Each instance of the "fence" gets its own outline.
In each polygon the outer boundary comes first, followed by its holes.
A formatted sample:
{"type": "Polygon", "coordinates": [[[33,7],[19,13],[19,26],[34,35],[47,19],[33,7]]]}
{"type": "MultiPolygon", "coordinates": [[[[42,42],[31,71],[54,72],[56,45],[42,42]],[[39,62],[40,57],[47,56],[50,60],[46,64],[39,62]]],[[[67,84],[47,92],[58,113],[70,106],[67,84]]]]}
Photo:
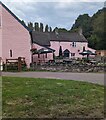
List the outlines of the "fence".
{"type": "Polygon", "coordinates": [[[25,58],[21,57],[18,57],[18,59],[6,59],[5,69],[4,67],[5,71],[8,71],[9,66],[10,67],[12,71],[14,68],[17,68],[17,72],[18,70],[19,72],[23,70],[22,69],[23,65],[26,65],[25,58]]]}

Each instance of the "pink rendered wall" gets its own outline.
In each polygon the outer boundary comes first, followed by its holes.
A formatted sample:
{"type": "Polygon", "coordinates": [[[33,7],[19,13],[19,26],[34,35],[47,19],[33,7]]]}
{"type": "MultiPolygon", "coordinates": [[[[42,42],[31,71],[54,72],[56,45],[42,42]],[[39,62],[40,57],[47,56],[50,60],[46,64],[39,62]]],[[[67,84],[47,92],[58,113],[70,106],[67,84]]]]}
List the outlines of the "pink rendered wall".
{"type": "MultiPolygon", "coordinates": [[[[37,54],[33,55],[33,62],[40,62],[40,61],[44,62],[42,61],[47,62],[49,60],[53,60],[53,54],[52,53],[48,53],[47,55],[47,59],[45,54],[43,55],[44,54],[40,54],[40,58],[39,59],[37,54]]],[[[33,43],[32,48],[36,48],[38,50],[42,48],[45,48],[36,44],[34,44],[33,43]]]]}
{"type": "Polygon", "coordinates": [[[2,57],[2,30],[1,26],[2,22],[2,9],[0,4],[0,57],[2,57]]]}
{"type": "Polygon", "coordinates": [[[12,58],[25,57],[26,62],[29,68],[29,64],[31,63],[31,51],[30,53],[31,45],[31,40],[28,30],[17,21],[3,6],[2,9],[2,22],[3,20],[2,25],[2,48],[3,54],[2,52],[2,57],[5,63],[6,58],[12,58]],[[14,56],[10,57],[10,50],[14,51],[13,52],[13,55],[14,56]]]}
{"type": "Polygon", "coordinates": [[[56,50],[55,53],[56,56],[60,55],[59,54],[59,49],[61,45],[62,47],[62,51],[66,50],[67,49],[71,52],[70,55],[70,59],[71,57],[71,53],[75,53],[75,57],[77,57],[81,58],[83,56],[78,53],[80,52],[82,52],[83,48],[84,45],[86,50],[87,46],[87,43],[85,42],[80,43],[82,42],[76,42],[76,47],[72,47],[72,42],[59,42],[51,41],[51,48],[56,50]],[[79,52],[78,51],[79,49],[79,52]]]}
{"type": "MultiPolygon", "coordinates": [[[[76,47],[74,47],[72,46],[72,42],[59,42],[51,41],[51,48],[55,50],[56,50],[55,53],[56,56],[60,55],[59,54],[59,49],[61,45],[62,47],[62,51],[65,51],[63,50],[68,49],[71,53],[75,53],[75,58],[79,58],[77,57],[82,58],[82,55],[78,54],[83,51],[83,49],[84,45],[86,50],[92,50],[90,51],[94,52],[96,51],[90,48],[88,48],[88,43],[86,42],[76,42],[76,47]]],[[[70,58],[72,58],[71,54],[70,53],[70,58]]]]}
{"type": "MultiPolygon", "coordinates": [[[[89,50],[93,52],[94,54],[95,52],[95,50],[88,47],[88,43],[86,42],[76,42],[76,47],[72,47],[72,42],[59,42],[51,41],[51,46],[49,47],[55,50],[55,56],[58,56],[59,54],[59,47],[62,46],[62,50],[63,52],[66,48],[67,49],[71,52],[70,54],[70,58],[82,58],[82,55],[78,54],[83,51],[83,47],[85,47],[85,50],[89,50]],[[71,56],[71,53],[76,53],[75,54],[75,56],[71,56]]],[[[51,60],[53,60],[53,54],[48,54],[48,56],[46,59],[42,54],[39,59],[38,56],[39,55],[34,55],[33,58],[34,58],[34,62],[38,62],[40,60],[44,60],[45,58],[46,61],[51,60]]],[[[36,44],[32,44],[34,45],[32,47],[37,49],[38,50],[42,48],[43,48],[43,47],[36,44]]]]}

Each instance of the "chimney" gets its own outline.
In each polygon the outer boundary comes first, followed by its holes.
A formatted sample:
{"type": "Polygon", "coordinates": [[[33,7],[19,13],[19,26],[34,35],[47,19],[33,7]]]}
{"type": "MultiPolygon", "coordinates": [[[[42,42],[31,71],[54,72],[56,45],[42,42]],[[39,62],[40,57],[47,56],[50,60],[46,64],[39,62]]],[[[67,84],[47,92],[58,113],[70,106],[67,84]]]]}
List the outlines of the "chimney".
{"type": "Polygon", "coordinates": [[[56,26],[55,31],[56,36],[58,39],[59,31],[58,33],[58,28],[56,26]]]}
{"type": "Polygon", "coordinates": [[[82,34],[82,28],[80,26],[78,34],[79,33],[81,36],[82,34]]]}

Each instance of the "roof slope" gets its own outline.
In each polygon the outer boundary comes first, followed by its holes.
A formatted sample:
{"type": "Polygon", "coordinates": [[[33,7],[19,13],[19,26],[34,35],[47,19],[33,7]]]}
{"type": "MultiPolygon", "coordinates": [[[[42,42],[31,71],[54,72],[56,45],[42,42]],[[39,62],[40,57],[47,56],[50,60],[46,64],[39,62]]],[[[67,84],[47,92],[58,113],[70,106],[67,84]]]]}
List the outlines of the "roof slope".
{"type": "Polygon", "coordinates": [[[87,40],[81,33],[81,35],[77,32],[69,32],[71,33],[67,32],[68,33],[64,32],[60,32],[57,36],[55,33],[50,33],[50,39],[51,37],[50,41],[54,41],[67,42],[87,42],[87,40]]]}
{"type": "Polygon", "coordinates": [[[50,46],[50,37],[48,33],[38,32],[32,31],[32,42],[42,46],[50,46]]]}
{"type": "Polygon", "coordinates": [[[50,46],[50,41],[65,42],[87,42],[87,40],[84,36],[79,34],[80,33],[74,32],[70,33],[66,32],[68,33],[64,32],[60,32],[57,36],[56,34],[52,32],[51,33],[47,32],[49,33],[45,32],[39,32],[33,31],[32,34],[32,42],[43,46],[50,46]]]}
{"type": "Polygon", "coordinates": [[[23,24],[24,29],[25,28],[30,32],[31,31],[19,18],[11,11],[0,1],[0,4],[13,16],[22,26],[23,24]]]}

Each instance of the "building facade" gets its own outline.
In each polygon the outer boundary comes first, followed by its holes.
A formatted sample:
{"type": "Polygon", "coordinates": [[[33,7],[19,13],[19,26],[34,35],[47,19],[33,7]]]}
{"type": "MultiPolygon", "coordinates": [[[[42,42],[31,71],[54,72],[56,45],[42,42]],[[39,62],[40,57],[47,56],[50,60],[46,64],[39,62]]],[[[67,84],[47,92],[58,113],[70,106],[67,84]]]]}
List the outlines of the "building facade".
{"type": "Polygon", "coordinates": [[[95,52],[96,51],[88,47],[88,42],[86,38],[83,35],[81,30],[78,31],[80,32],[66,32],[68,33],[60,32],[59,33],[53,32],[38,32],[29,30],[29,28],[24,24],[22,22],[18,17],[7,8],[4,4],[0,2],[0,58],[5,64],[7,58],[8,59],[15,59],[19,57],[24,57],[26,62],[27,66],[30,67],[30,63],[35,62],[47,62],[51,60],[51,62],[54,58],[59,57],[60,53],[60,47],[61,49],[61,56],[65,58],[71,59],[72,58],[82,58],[82,55],[78,54],[81,52],[85,50],[89,50],[93,52],[95,52]]]}
{"type": "Polygon", "coordinates": [[[37,51],[33,56],[33,62],[37,62],[41,60],[47,60],[45,61],[52,60],[53,60],[54,56],[57,57],[59,57],[60,46],[61,47],[62,55],[63,58],[67,58],[69,59],[76,58],[74,59],[78,58],[82,58],[83,56],[80,54],[78,53],[85,51],[83,50],[88,50],[92,52],[93,53],[95,53],[95,50],[88,47],[88,42],[87,40],[83,35],[81,31],[77,32],[63,33],[65,32],[59,32],[58,35],[55,33],[45,33],[37,32],[33,31],[32,33],[33,49],[36,49],[34,50],[39,51],[39,49],[44,48],[50,48],[55,51],[50,53],[46,52],[48,53],[38,55],[37,51]],[[36,56],[36,60],[35,58],[36,56]]]}
{"type": "Polygon", "coordinates": [[[6,6],[2,3],[0,3],[0,47],[1,51],[0,56],[5,64],[7,58],[8,59],[15,59],[19,57],[24,57],[27,65],[28,65],[28,68],[31,62],[31,50],[30,52],[31,46],[31,39],[28,28],[24,25],[22,23],[6,6]]]}

